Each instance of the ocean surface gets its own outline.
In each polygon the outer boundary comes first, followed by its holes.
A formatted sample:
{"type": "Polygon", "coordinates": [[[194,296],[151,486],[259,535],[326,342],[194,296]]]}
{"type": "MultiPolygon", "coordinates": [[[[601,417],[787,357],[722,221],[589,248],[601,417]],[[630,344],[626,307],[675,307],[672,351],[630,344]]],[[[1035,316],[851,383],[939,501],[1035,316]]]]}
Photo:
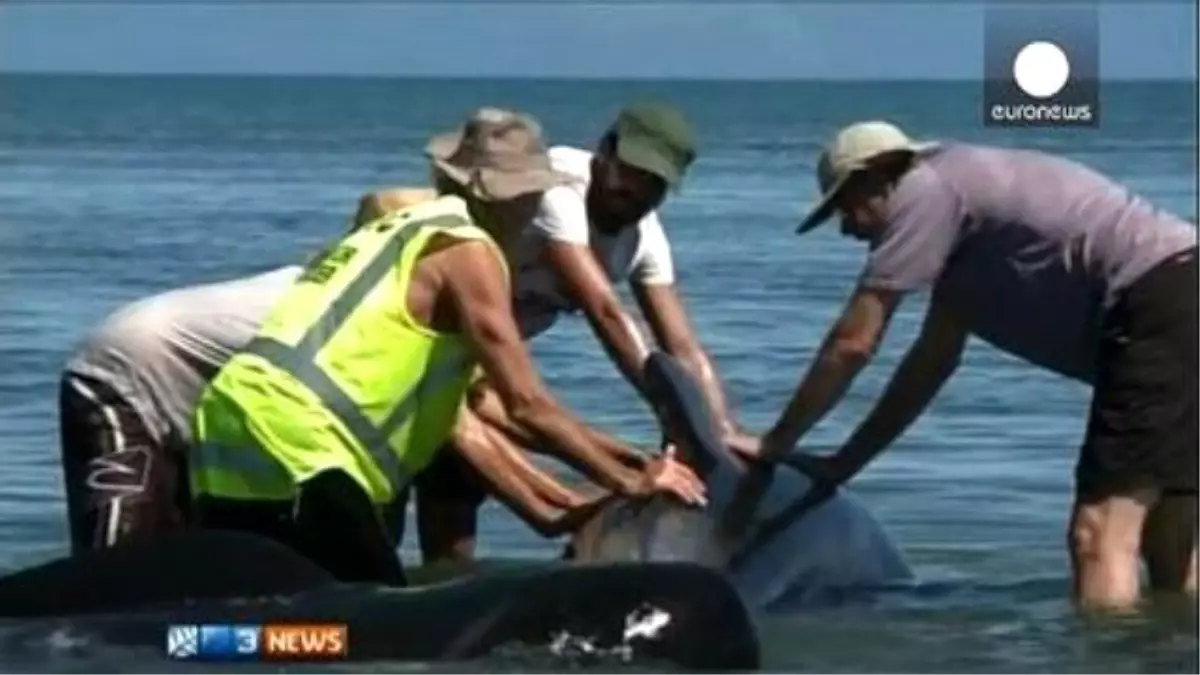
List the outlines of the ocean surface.
{"type": "MultiPolygon", "coordinates": [[[[426,180],[420,149],[429,134],[451,127],[476,105],[519,107],[540,117],[555,142],[591,146],[622,103],[649,98],[671,101],[687,112],[701,137],[700,156],[686,185],[663,209],[684,296],[698,334],[715,359],[744,425],[758,431],[771,422],[793,389],[855,279],[865,251],[829,227],[798,239],[791,229],[814,195],[813,169],[819,144],[838,125],[861,118],[890,118],[919,135],[1039,148],[1079,159],[1122,180],[1165,208],[1190,216],[1196,213],[1197,97],[1194,84],[1106,84],[1098,130],[985,129],[980,122],[980,86],[954,83],[741,83],[174,77],[132,78],[0,76],[0,570],[15,570],[64,553],[66,534],[57,442],[56,385],[59,367],[89,328],[123,303],[170,288],[234,277],[298,261],[345,225],[364,189],[426,180]]],[[[1196,608],[1160,603],[1131,618],[1091,621],[1073,613],[1067,599],[1069,572],[1064,543],[1073,468],[1090,392],[973,341],[963,366],[921,421],[851,485],[903,548],[920,579],[920,587],[861,606],[761,621],[767,669],[833,672],[1197,672],[1196,608]]],[[[648,447],[658,439],[649,412],[627,388],[580,319],[566,320],[533,345],[539,367],[557,394],[590,422],[648,447]]],[[[915,297],[902,306],[881,352],[841,405],[804,442],[810,445],[837,445],[864,416],[914,334],[924,301],[915,297]]],[[[481,534],[481,555],[547,558],[558,554],[561,543],[542,540],[496,504],[488,504],[481,534]]],[[[45,661],[0,668],[153,670],[165,664],[144,654],[67,655],[47,646],[45,661]]],[[[412,528],[402,551],[412,558],[412,528]]]]}

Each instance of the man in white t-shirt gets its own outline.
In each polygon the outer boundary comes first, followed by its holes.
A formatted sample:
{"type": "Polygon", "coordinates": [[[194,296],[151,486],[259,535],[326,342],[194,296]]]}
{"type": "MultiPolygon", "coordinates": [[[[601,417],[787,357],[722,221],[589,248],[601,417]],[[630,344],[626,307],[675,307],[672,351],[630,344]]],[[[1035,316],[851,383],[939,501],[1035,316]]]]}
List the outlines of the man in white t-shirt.
{"type": "MultiPolygon", "coordinates": [[[[701,384],[728,440],[739,437],[714,367],[697,340],[677,289],[670,245],[656,211],[671,188],[676,190],[695,156],[691,127],[680,112],[663,105],[637,105],[624,108],[593,151],[561,146],[549,149],[552,167],[577,179],[544,192],[539,211],[514,259],[514,312],[526,340],[546,332],[563,313],[581,313],[626,380],[642,393],[641,368],[651,348],[613,286],[626,280],[658,346],[687,366],[701,384]]],[[[423,525],[422,547],[427,559],[469,559],[473,554],[477,509],[485,494],[464,489],[452,498],[447,492],[418,495],[418,519],[423,525]]],[[[483,388],[473,400],[476,413],[524,448],[537,449],[536,439],[526,438],[506,419],[495,395],[483,388]]],[[[638,465],[640,456],[622,456],[619,448],[607,448],[629,464],[638,465]]],[[[470,483],[470,475],[445,483],[470,483]]]]}
{"type": "Polygon", "coordinates": [[[528,339],[547,330],[562,313],[581,312],[624,377],[642,393],[641,370],[649,351],[646,340],[621,301],[613,285],[625,280],[628,284],[659,348],[684,362],[701,383],[726,432],[734,431],[721,386],[713,367],[694,334],[676,287],[671,249],[657,211],[670,189],[677,189],[695,155],[690,125],[678,111],[658,104],[626,107],[601,139],[595,152],[560,146],[549,150],[553,167],[578,179],[573,184],[552,188],[543,195],[540,210],[526,234],[529,244],[518,258],[514,293],[515,311],[528,339]]]}

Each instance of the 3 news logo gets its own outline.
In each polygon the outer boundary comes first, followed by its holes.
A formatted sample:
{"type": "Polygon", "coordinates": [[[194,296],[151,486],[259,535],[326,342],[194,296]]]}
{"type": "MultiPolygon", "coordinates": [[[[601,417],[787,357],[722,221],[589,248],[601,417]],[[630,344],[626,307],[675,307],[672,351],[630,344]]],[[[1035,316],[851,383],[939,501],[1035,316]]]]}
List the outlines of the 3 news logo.
{"type": "Polygon", "coordinates": [[[278,624],[248,625],[222,624],[186,624],[168,626],[166,644],[167,657],[176,660],[197,660],[228,661],[265,659],[272,660],[320,660],[345,658],[347,651],[348,634],[346,626],[335,624],[278,624]]]}

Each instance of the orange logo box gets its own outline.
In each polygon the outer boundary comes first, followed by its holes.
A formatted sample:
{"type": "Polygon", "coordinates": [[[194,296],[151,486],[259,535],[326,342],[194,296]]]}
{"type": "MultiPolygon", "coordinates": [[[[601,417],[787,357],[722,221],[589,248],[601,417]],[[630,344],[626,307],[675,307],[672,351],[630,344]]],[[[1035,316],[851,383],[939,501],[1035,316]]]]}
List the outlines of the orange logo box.
{"type": "Polygon", "coordinates": [[[266,658],[289,660],[330,659],[342,659],[348,654],[348,627],[343,624],[265,624],[262,628],[262,637],[260,645],[260,653],[266,658]]]}

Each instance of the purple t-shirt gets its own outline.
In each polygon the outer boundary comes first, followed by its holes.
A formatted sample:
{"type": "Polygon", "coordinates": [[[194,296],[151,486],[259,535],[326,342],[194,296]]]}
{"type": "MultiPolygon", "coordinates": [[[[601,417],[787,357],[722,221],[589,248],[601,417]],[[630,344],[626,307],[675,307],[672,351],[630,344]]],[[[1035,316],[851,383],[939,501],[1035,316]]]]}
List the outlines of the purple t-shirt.
{"type": "Polygon", "coordinates": [[[1087,382],[1092,381],[1100,317],[1121,291],[1154,266],[1174,254],[1197,245],[1196,227],[1177,216],[1160,210],[1109,179],[1077,163],[1038,152],[960,144],[945,144],[930,153],[900,181],[888,202],[889,226],[873,244],[860,281],[864,286],[902,291],[936,290],[936,295],[966,321],[972,333],[998,348],[1063,375],[1087,382]]]}

